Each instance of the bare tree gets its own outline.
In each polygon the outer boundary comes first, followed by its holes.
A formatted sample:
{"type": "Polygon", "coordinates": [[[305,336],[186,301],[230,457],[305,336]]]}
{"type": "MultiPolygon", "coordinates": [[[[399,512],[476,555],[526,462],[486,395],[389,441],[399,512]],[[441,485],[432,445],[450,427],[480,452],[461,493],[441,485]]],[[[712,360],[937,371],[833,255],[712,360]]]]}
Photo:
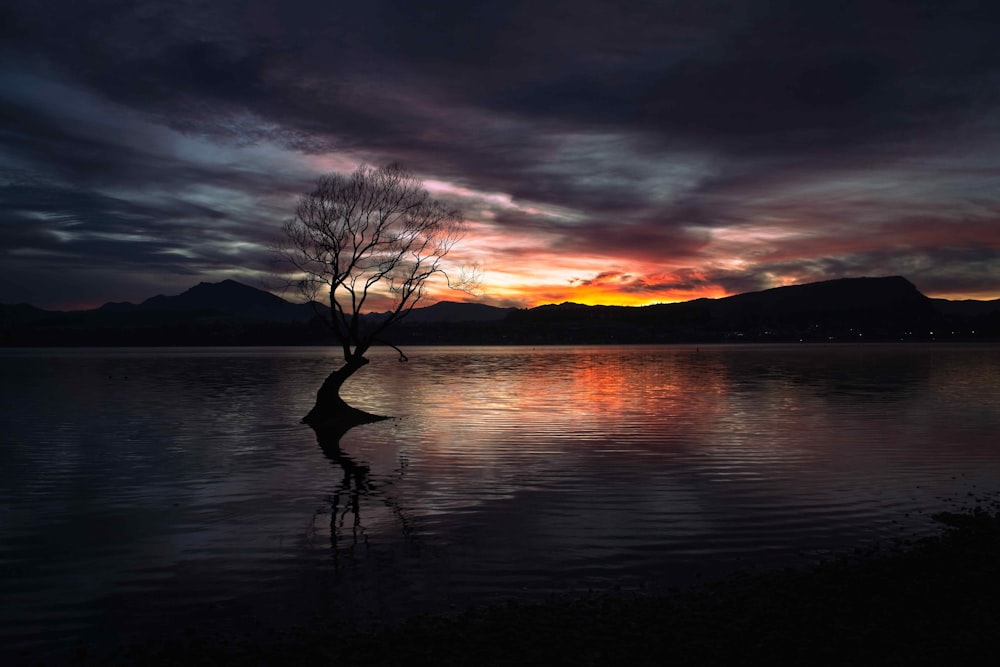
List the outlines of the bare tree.
{"type": "MultiPolygon", "coordinates": [[[[444,258],[465,233],[463,213],[431,197],[420,181],[397,164],[379,168],[362,165],[350,175],[331,174],[319,178],[314,189],[300,198],[293,218],[283,225],[284,235],[276,250],[293,266],[298,289],[311,300],[328,302],[330,310],[326,320],[343,352],[344,365],[329,375],[318,392],[315,406],[302,421],[315,427],[327,425],[343,428],[377,418],[347,405],[340,396],[340,388],[348,378],[369,362],[364,355],[374,343],[391,344],[382,337],[386,330],[408,314],[424,295],[429,279],[440,274],[452,288],[468,289],[473,281],[462,275],[452,279],[445,270],[444,258]],[[377,297],[391,297],[392,304],[387,316],[377,318],[360,316],[377,297]]],[[[394,344],[402,362],[407,358],[394,344]]]]}

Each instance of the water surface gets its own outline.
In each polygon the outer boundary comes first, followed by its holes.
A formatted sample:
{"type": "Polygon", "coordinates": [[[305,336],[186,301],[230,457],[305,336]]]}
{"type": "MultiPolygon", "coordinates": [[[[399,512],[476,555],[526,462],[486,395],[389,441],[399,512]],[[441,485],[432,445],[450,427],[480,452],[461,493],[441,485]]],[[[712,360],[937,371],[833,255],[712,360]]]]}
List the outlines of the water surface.
{"type": "Polygon", "coordinates": [[[0,350],[0,641],[9,651],[58,652],[86,640],[106,645],[169,635],[191,625],[203,631],[245,632],[295,623],[398,620],[416,612],[451,610],[512,597],[532,599],[597,591],[653,592],[729,571],[808,563],[835,552],[933,529],[928,513],[968,504],[998,489],[1000,469],[1000,346],[887,345],[805,346],[412,348],[406,365],[385,349],[346,386],[351,403],[394,419],[354,429],[324,449],[300,419],[336,358],[334,350],[307,348],[0,350]]]}

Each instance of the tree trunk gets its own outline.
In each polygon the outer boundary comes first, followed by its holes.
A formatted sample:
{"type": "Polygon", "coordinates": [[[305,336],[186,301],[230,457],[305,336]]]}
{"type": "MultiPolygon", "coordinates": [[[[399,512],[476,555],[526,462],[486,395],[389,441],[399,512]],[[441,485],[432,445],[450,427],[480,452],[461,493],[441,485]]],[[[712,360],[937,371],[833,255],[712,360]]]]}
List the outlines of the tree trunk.
{"type": "Polygon", "coordinates": [[[350,406],[340,397],[340,391],[345,381],[361,368],[370,362],[365,357],[356,357],[329,375],[317,393],[316,404],[301,421],[318,430],[343,433],[354,426],[381,420],[386,418],[350,406]]]}

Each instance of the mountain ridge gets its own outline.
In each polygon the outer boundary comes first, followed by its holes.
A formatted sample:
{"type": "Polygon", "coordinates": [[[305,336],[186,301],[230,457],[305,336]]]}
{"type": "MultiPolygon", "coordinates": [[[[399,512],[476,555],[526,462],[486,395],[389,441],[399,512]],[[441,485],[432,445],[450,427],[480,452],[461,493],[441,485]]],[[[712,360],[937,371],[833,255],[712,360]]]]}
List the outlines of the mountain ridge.
{"type": "MultiPolygon", "coordinates": [[[[949,330],[951,335],[977,338],[1000,334],[1000,299],[989,301],[931,299],[920,292],[908,279],[898,276],[835,279],[781,287],[718,298],[642,306],[590,306],[568,302],[523,309],[495,307],[487,304],[444,301],[416,309],[389,330],[395,343],[404,344],[502,344],[704,342],[760,340],[904,340],[909,336],[933,337],[935,330],[949,330]]],[[[217,283],[202,282],[175,296],[156,295],[139,304],[110,302],[89,311],[46,311],[27,304],[0,305],[0,345],[107,345],[150,344],[154,345],[329,344],[331,334],[317,317],[330,311],[319,303],[298,304],[231,279],[217,283]]],[[[371,312],[361,317],[379,319],[388,314],[371,312]]]]}
{"type": "Polygon", "coordinates": [[[102,312],[113,312],[122,313],[148,311],[216,311],[234,316],[282,322],[308,322],[326,307],[316,301],[303,304],[293,303],[271,293],[228,278],[218,283],[202,282],[175,296],[157,295],[149,298],[138,304],[123,302],[108,302],[95,310],[102,312]]]}

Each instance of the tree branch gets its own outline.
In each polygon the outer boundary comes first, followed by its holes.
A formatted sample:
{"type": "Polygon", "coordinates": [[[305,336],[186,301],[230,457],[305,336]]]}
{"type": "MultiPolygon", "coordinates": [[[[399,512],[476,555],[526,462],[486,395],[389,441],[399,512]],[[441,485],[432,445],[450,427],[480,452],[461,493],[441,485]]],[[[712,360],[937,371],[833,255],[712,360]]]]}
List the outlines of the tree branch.
{"type": "MultiPolygon", "coordinates": [[[[469,280],[462,269],[457,280],[452,280],[443,265],[444,258],[464,234],[465,224],[461,212],[433,199],[418,180],[397,164],[379,168],[362,165],[349,175],[332,174],[318,178],[314,189],[300,198],[293,218],[283,225],[284,237],[276,249],[297,274],[301,293],[316,302],[321,289],[328,289],[330,324],[348,362],[366,351],[381,333],[407,315],[423,297],[428,280],[441,273],[450,287],[478,284],[478,266],[473,274],[477,280],[469,280]],[[375,293],[392,294],[394,303],[390,314],[376,324],[363,321],[361,312],[375,293]]],[[[402,362],[406,357],[399,348],[381,340],[399,353],[402,362]]]]}

